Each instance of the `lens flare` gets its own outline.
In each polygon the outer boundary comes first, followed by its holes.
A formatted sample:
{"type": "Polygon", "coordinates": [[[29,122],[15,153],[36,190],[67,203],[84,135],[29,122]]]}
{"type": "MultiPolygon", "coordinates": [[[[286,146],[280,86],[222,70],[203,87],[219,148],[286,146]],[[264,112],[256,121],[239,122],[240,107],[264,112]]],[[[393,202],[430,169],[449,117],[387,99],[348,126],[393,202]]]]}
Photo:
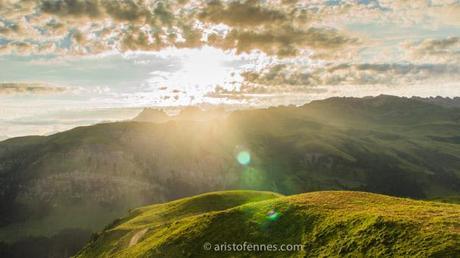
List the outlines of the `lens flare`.
{"type": "Polygon", "coordinates": [[[274,210],[270,210],[267,214],[267,219],[271,221],[277,221],[281,215],[279,214],[281,213],[279,213],[274,210]]]}
{"type": "Polygon", "coordinates": [[[249,165],[249,164],[251,160],[251,156],[249,152],[247,151],[242,151],[238,153],[236,159],[237,157],[237,161],[242,165],[249,165]]]}

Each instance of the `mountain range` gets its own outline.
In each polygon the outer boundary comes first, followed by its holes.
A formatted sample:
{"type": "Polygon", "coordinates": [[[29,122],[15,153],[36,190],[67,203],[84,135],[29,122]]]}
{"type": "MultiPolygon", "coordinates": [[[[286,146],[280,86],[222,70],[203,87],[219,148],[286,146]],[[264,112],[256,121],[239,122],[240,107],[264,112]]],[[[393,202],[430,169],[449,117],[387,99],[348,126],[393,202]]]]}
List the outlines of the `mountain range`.
{"type": "Polygon", "coordinates": [[[160,203],[211,191],[239,189],[271,191],[289,195],[315,191],[334,190],[362,191],[410,198],[452,200],[460,196],[460,109],[431,103],[417,99],[387,96],[361,98],[333,98],[317,101],[298,107],[293,106],[233,111],[213,110],[209,112],[191,108],[172,117],[158,110],[148,109],[132,121],[100,124],[77,128],[50,136],[32,136],[9,139],[0,143],[0,242],[0,254],[16,253],[33,240],[40,239],[40,247],[28,249],[37,257],[48,256],[50,252],[57,256],[76,252],[90,236],[91,232],[100,230],[111,221],[126,214],[126,210],[149,204],[160,203]],[[81,243],[73,241],[60,235],[78,235],[81,243]]]}
{"type": "Polygon", "coordinates": [[[416,97],[412,97],[412,99],[434,104],[446,107],[453,107],[460,108],[460,97],[455,97],[451,98],[447,97],[442,97],[438,96],[436,97],[430,97],[426,98],[416,97]]]}

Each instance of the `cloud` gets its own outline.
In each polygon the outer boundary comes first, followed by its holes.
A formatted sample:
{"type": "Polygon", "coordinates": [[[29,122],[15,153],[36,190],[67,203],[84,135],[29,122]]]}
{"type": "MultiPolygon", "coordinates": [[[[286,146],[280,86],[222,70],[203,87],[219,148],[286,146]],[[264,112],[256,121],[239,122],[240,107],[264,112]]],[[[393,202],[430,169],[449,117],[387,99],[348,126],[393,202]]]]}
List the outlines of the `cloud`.
{"type": "Polygon", "coordinates": [[[57,14],[55,15],[64,16],[70,15],[77,16],[85,16],[96,17],[100,15],[100,10],[99,1],[89,0],[65,0],[61,1],[45,0],[41,0],[38,5],[39,9],[40,10],[46,13],[57,14]]]}
{"type": "Polygon", "coordinates": [[[173,19],[172,8],[180,7],[182,1],[178,1],[126,0],[40,0],[37,6],[39,10],[45,13],[55,15],[62,17],[70,16],[79,17],[90,17],[93,19],[104,19],[109,17],[119,21],[141,21],[147,23],[151,23],[158,19],[165,23],[167,23],[173,19]]]}
{"type": "Polygon", "coordinates": [[[299,8],[304,8],[312,11],[308,14],[315,17],[312,19],[325,21],[332,20],[336,23],[392,23],[402,27],[416,26],[420,28],[434,28],[446,25],[452,25],[456,26],[460,21],[460,2],[456,0],[436,0],[432,1],[422,0],[365,0],[361,1],[353,0],[334,0],[330,1],[316,0],[307,1],[305,0],[294,1],[299,8]]]}
{"type": "Polygon", "coordinates": [[[193,14],[189,13],[184,13],[183,0],[174,1],[134,0],[44,0],[36,1],[20,0],[14,2],[6,2],[6,6],[0,10],[0,18],[9,23],[16,23],[22,30],[7,34],[0,21],[0,48],[2,53],[29,54],[58,54],[76,55],[97,54],[103,52],[116,50],[120,51],[137,50],[155,50],[170,46],[185,47],[197,45],[196,38],[201,39],[201,33],[198,38],[194,32],[195,21],[190,20],[193,14]],[[26,49],[20,48],[19,44],[31,46],[26,49]]]}
{"type": "Polygon", "coordinates": [[[460,37],[448,37],[450,38],[438,39],[426,39],[419,42],[406,43],[404,47],[405,47],[408,52],[409,57],[414,60],[422,62],[430,62],[455,63],[460,64],[460,37]]]}
{"type": "MultiPolygon", "coordinates": [[[[383,53],[384,48],[394,50],[401,42],[389,37],[403,37],[407,35],[396,35],[389,32],[394,26],[418,29],[425,28],[433,29],[443,24],[458,26],[460,21],[460,2],[452,0],[429,1],[421,0],[408,1],[404,0],[368,0],[364,1],[346,0],[329,1],[317,0],[269,0],[265,1],[247,0],[86,0],[21,0],[7,1],[3,0],[0,12],[0,54],[15,54],[92,55],[110,51],[120,52],[135,51],[157,51],[168,47],[183,48],[199,48],[207,45],[227,50],[236,50],[237,54],[255,51],[282,58],[291,58],[295,57],[338,62],[371,62],[363,56],[372,52],[374,57],[383,53]],[[383,29],[382,33],[365,31],[367,24],[380,24],[383,29]]],[[[456,50],[429,52],[428,47],[419,44],[411,46],[412,52],[411,62],[418,60],[454,62],[458,57],[456,50]]],[[[404,33],[402,29],[397,33],[404,33]]]]}
{"type": "Polygon", "coordinates": [[[429,64],[395,63],[332,63],[324,65],[299,65],[291,63],[283,63],[269,66],[259,71],[247,71],[242,74],[244,81],[238,88],[232,89],[217,87],[214,92],[209,93],[206,97],[221,99],[234,100],[259,105],[300,104],[310,99],[320,99],[332,96],[361,96],[383,94],[381,93],[408,96],[416,95],[429,96],[449,93],[453,95],[457,94],[458,83],[454,83],[460,80],[460,65],[450,64],[429,64]]]}
{"type": "Polygon", "coordinates": [[[220,47],[226,49],[236,49],[238,53],[245,52],[249,52],[253,50],[260,50],[270,55],[285,56],[293,56],[300,55],[303,50],[315,50],[322,53],[322,57],[332,56],[334,54],[338,54],[334,51],[341,51],[350,46],[354,46],[359,40],[350,38],[343,34],[332,28],[316,27],[311,27],[307,29],[299,29],[286,25],[287,26],[277,28],[271,27],[265,30],[258,29],[254,30],[234,29],[224,37],[213,37],[211,34],[210,45],[220,47]]]}
{"type": "Polygon", "coordinates": [[[0,83],[0,96],[11,95],[28,94],[41,95],[54,94],[61,93],[67,91],[67,88],[61,87],[57,87],[39,83],[24,83],[0,83]]]}
{"type": "MultiPolygon", "coordinates": [[[[329,56],[332,56],[336,51],[343,50],[347,47],[356,45],[358,40],[332,27],[316,25],[313,26],[306,9],[300,9],[295,4],[264,5],[259,1],[250,0],[246,1],[232,1],[228,2],[216,1],[212,1],[204,8],[199,12],[198,17],[205,23],[224,24],[230,27],[229,32],[223,35],[213,34],[208,35],[208,44],[226,49],[235,49],[239,52],[249,52],[253,50],[260,50],[270,55],[285,56],[294,56],[302,54],[305,50],[316,51],[321,51],[327,48],[329,56]]],[[[322,57],[327,56],[324,50],[322,57]]]]}
{"type": "Polygon", "coordinates": [[[259,50],[271,55],[286,56],[294,56],[309,51],[318,51],[317,57],[335,56],[340,51],[357,44],[357,40],[336,28],[319,24],[312,24],[309,15],[312,11],[283,2],[279,5],[272,2],[264,2],[252,0],[240,1],[190,1],[186,0],[168,1],[140,0],[48,0],[32,1],[20,0],[14,4],[7,4],[6,10],[16,11],[16,16],[0,10],[0,15],[11,24],[23,29],[12,32],[4,26],[0,26],[0,34],[4,39],[0,44],[3,53],[29,54],[46,53],[78,55],[94,54],[115,49],[119,51],[140,50],[153,51],[168,47],[191,48],[209,45],[226,49],[235,49],[239,52],[249,52],[253,50],[259,50]],[[227,30],[209,33],[210,29],[222,25],[227,26],[227,30]]]}
{"type": "Polygon", "coordinates": [[[291,21],[291,17],[282,11],[262,5],[259,1],[249,0],[248,1],[240,2],[236,1],[225,4],[221,1],[212,1],[206,5],[206,7],[201,10],[199,16],[202,21],[213,23],[223,23],[228,25],[237,27],[241,26],[246,27],[274,23],[291,21]]]}
{"type": "Polygon", "coordinates": [[[395,63],[385,64],[365,63],[357,64],[344,63],[340,64],[330,64],[323,67],[312,68],[300,67],[289,64],[283,64],[275,65],[258,72],[247,72],[243,75],[246,82],[260,88],[269,88],[274,87],[284,89],[289,88],[306,89],[310,90],[312,87],[325,86],[348,85],[401,85],[454,80],[460,79],[460,65],[438,64],[403,64],[395,63]]]}

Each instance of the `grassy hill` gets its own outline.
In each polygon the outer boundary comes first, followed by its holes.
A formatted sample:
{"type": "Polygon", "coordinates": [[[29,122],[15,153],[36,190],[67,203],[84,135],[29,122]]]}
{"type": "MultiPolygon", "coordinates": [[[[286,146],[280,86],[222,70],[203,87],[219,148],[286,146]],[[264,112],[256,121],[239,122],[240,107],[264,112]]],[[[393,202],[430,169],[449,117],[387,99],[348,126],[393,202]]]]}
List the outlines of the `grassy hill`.
{"type": "Polygon", "coordinates": [[[460,109],[443,107],[416,100],[389,96],[370,98],[333,98],[308,104],[301,107],[282,107],[236,111],[221,117],[215,109],[207,116],[193,108],[182,113],[183,117],[160,123],[148,122],[148,116],[141,122],[133,121],[101,124],[78,128],[46,137],[34,136],[11,139],[0,143],[0,242],[13,243],[29,237],[46,237],[51,242],[70,230],[79,230],[78,235],[102,229],[103,225],[124,214],[128,209],[154,203],[160,203],[206,192],[237,189],[260,190],[291,194],[325,190],[352,190],[423,199],[456,200],[460,194],[460,109]],[[250,159],[244,165],[237,160],[241,152],[250,159]]]}
{"type": "Polygon", "coordinates": [[[128,217],[116,221],[93,240],[77,257],[232,257],[236,255],[251,257],[256,255],[266,257],[327,257],[346,256],[383,257],[458,257],[460,253],[460,205],[398,198],[369,193],[340,191],[308,193],[285,197],[265,192],[231,191],[210,193],[163,204],[149,206],[133,210],[128,217]],[[304,244],[304,251],[278,252],[217,252],[214,245],[228,243],[275,244],[280,248],[284,244],[304,244]],[[211,243],[212,250],[204,250],[204,243],[211,243]]]}

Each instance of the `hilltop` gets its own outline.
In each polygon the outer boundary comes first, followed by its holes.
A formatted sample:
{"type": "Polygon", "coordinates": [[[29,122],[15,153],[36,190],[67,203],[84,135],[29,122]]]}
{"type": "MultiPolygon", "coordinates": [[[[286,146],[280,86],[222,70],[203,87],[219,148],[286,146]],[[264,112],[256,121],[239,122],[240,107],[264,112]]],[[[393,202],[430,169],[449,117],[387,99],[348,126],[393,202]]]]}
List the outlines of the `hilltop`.
{"type": "Polygon", "coordinates": [[[390,257],[454,257],[460,255],[460,205],[411,200],[361,192],[316,192],[284,197],[264,192],[214,192],[164,204],[149,206],[133,210],[128,217],[116,221],[99,235],[94,237],[91,243],[76,256],[79,257],[227,257],[256,255],[267,257],[324,257],[341,256],[390,257]],[[288,252],[216,252],[212,244],[234,243],[241,244],[245,242],[255,244],[304,244],[304,251],[288,252]],[[205,243],[211,243],[212,250],[204,250],[205,243]]]}

